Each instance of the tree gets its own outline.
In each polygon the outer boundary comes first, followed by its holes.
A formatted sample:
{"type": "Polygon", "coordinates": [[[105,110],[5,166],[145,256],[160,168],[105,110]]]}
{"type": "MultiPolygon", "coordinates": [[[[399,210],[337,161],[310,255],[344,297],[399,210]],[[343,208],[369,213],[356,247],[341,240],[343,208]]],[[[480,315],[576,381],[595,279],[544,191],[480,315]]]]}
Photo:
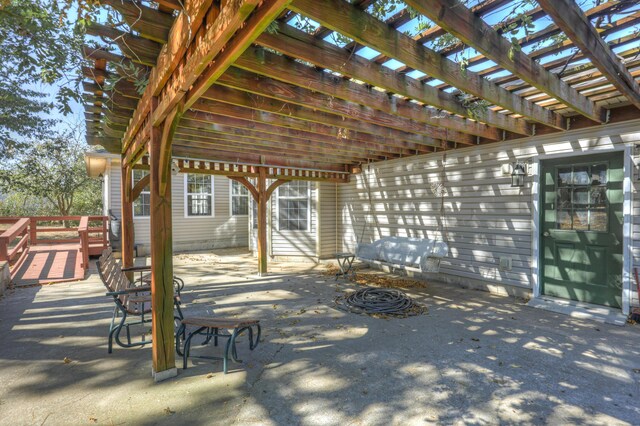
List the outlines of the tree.
{"type": "Polygon", "coordinates": [[[59,3],[59,0],[0,0],[0,86],[0,158],[11,155],[16,149],[24,146],[26,139],[41,137],[53,125],[53,120],[42,118],[56,107],[63,113],[69,113],[71,99],[79,100],[79,96],[76,89],[80,67],[80,45],[82,41],[81,31],[72,21],[66,18],[70,3],[59,3]],[[55,104],[50,98],[53,93],[55,100],[55,104]]]}
{"type": "Polygon", "coordinates": [[[101,195],[100,184],[98,180],[89,178],[86,172],[83,154],[87,148],[76,131],[70,131],[41,141],[35,141],[30,143],[10,161],[6,161],[0,170],[0,189],[4,193],[15,197],[20,194],[27,199],[46,201],[56,213],[62,216],[92,214],[101,214],[101,195]]]}

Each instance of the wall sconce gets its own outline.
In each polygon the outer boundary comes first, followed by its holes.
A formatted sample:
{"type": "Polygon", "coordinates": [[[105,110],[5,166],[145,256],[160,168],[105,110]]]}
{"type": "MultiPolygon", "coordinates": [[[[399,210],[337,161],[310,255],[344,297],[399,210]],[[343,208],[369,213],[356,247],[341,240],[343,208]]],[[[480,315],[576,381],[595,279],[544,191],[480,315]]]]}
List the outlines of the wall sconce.
{"type": "Polygon", "coordinates": [[[98,176],[98,178],[101,184],[105,183],[104,182],[104,177],[103,173],[100,173],[98,176]]]}
{"type": "Polygon", "coordinates": [[[512,182],[510,187],[524,187],[525,182],[525,178],[527,175],[527,167],[525,163],[517,162],[512,165],[511,178],[512,182]]]}
{"type": "Polygon", "coordinates": [[[177,163],[178,162],[173,161],[171,165],[171,174],[175,176],[176,175],[179,173],[180,169],[177,163]]]}

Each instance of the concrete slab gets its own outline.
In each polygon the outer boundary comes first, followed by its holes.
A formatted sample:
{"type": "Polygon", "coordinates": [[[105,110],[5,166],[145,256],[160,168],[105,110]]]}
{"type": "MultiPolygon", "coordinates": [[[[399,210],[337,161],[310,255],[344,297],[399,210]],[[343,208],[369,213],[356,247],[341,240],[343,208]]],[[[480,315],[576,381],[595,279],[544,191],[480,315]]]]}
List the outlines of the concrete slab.
{"type": "MultiPolygon", "coordinates": [[[[106,332],[113,308],[95,274],[81,282],[10,290],[0,303],[0,424],[150,424],[368,425],[455,424],[639,424],[640,414],[640,330],[636,327],[615,327],[527,307],[516,300],[436,283],[406,292],[430,308],[426,316],[387,320],[349,314],[333,308],[334,296],[355,287],[322,274],[323,265],[272,264],[269,277],[255,277],[255,259],[239,252],[176,256],[176,271],[186,279],[185,311],[262,319],[265,331],[262,343],[253,353],[242,343],[238,350],[245,363],[231,365],[230,374],[222,375],[220,363],[195,360],[176,377],[156,384],[151,377],[151,348],[115,349],[112,355],[106,353],[106,332]]],[[[196,351],[214,354],[216,349],[194,345],[196,351]]]]}
{"type": "Polygon", "coordinates": [[[586,303],[570,300],[542,296],[530,300],[527,304],[527,306],[567,315],[576,318],[610,324],[620,326],[626,325],[627,316],[623,315],[620,309],[586,303]]]}

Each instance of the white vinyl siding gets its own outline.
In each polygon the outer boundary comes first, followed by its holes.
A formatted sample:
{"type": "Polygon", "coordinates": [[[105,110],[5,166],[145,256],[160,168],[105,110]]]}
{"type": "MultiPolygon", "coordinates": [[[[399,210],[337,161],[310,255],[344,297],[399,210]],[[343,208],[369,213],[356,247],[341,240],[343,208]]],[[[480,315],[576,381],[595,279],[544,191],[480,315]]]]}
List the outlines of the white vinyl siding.
{"type": "Polygon", "coordinates": [[[337,251],[337,225],[338,227],[336,206],[337,196],[337,188],[338,184],[329,182],[323,182],[318,184],[318,235],[319,241],[317,254],[319,258],[332,258],[337,251]]]}
{"type": "MultiPolygon", "coordinates": [[[[221,176],[214,176],[214,217],[203,217],[197,220],[185,217],[184,174],[171,175],[172,209],[173,239],[175,251],[216,248],[239,247],[248,248],[248,218],[239,216],[233,218],[230,214],[230,203],[228,178],[221,176]]],[[[112,192],[110,198],[114,212],[117,217],[121,217],[120,170],[119,160],[112,160],[112,165],[110,169],[110,187],[112,192]]],[[[134,218],[134,235],[135,243],[148,247],[150,242],[150,218],[134,218]]]]}
{"type": "MultiPolygon", "coordinates": [[[[441,239],[450,245],[449,255],[441,263],[441,273],[447,276],[480,280],[490,283],[533,288],[532,270],[537,262],[533,258],[533,220],[535,214],[532,192],[533,176],[529,175],[523,188],[512,188],[510,176],[502,173],[501,165],[519,160],[533,163],[537,155],[575,155],[607,151],[622,147],[623,143],[640,142],[640,126],[637,120],[634,124],[603,126],[598,128],[478,146],[451,151],[376,163],[354,176],[349,184],[338,186],[340,215],[339,232],[341,250],[354,251],[357,242],[370,242],[383,236],[393,235],[441,239]],[[513,270],[501,271],[498,267],[500,257],[511,257],[513,270]],[[438,194],[439,184],[444,190],[444,196],[438,194]]],[[[640,232],[640,220],[634,218],[633,251],[636,264],[640,266],[640,232]]],[[[640,217],[640,203],[634,195],[634,217],[640,217]]],[[[636,179],[633,184],[634,194],[640,187],[636,179]]]]}

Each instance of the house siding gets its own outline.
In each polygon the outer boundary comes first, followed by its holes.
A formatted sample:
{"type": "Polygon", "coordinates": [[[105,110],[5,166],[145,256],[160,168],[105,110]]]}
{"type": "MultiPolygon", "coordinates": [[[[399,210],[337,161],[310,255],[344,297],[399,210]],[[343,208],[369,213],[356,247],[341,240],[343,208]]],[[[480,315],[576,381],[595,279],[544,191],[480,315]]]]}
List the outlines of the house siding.
{"type": "Polygon", "coordinates": [[[337,189],[338,183],[322,182],[318,184],[318,221],[319,227],[318,232],[319,240],[317,246],[318,258],[332,258],[337,250],[337,224],[338,224],[336,212],[337,194],[337,189]]]}
{"type": "MultiPolygon", "coordinates": [[[[219,248],[242,247],[248,247],[248,218],[244,216],[230,216],[230,187],[228,178],[221,176],[214,176],[214,217],[185,217],[184,173],[172,176],[172,205],[173,243],[175,251],[219,248]]],[[[121,217],[120,183],[121,171],[118,163],[112,160],[110,179],[111,194],[110,198],[111,206],[117,217],[121,217]]],[[[150,240],[150,219],[146,217],[133,217],[135,244],[141,245],[142,253],[146,253],[145,248],[149,246],[150,240]]]]}
{"type": "MultiPolygon", "coordinates": [[[[473,279],[487,283],[533,289],[533,276],[537,263],[534,247],[534,194],[532,190],[535,180],[531,173],[537,169],[538,156],[590,154],[620,148],[640,142],[640,121],[634,121],[554,135],[528,138],[516,141],[490,144],[372,164],[364,167],[363,173],[353,176],[349,184],[338,186],[339,221],[338,225],[341,250],[354,251],[357,242],[370,242],[383,236],[406,236],[444,240],[449,244],[449,255],[442,261],[440,270],[442,278],[473,279]],[[531,162],[525,188],[511,188],[511,177],[502,173],[501,167],[516,160],[531,162]],[[500,257],[511,257],[513,270],[501,271],[498,267],[500,257]],[[439,196],[437,185],[442,185],[445,195],[439,196]]],[[[631,240],[633,265],[640,267],[640,202],[637,192],[640,188],[640,183],[633,177],[631,198],[633,217],[631,240]]],[[[640,161],[640,151],[631,157],[636,166],[640,161]]],[[[637,297],[633,283],[632,300],[637,305],[637,297]]],[[[634,166],[632,176],[638,175],[638,167],[634,166]]]]}

